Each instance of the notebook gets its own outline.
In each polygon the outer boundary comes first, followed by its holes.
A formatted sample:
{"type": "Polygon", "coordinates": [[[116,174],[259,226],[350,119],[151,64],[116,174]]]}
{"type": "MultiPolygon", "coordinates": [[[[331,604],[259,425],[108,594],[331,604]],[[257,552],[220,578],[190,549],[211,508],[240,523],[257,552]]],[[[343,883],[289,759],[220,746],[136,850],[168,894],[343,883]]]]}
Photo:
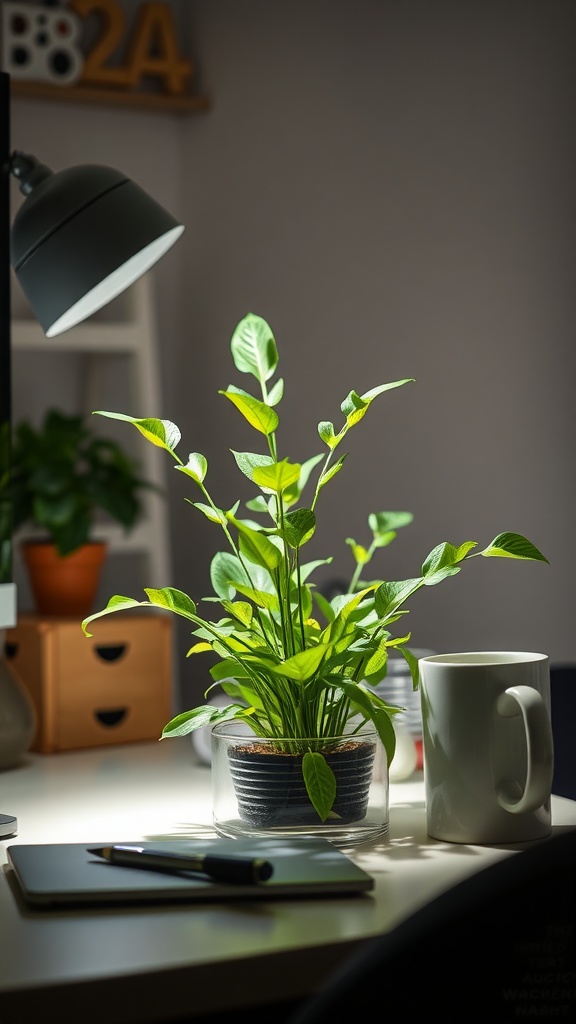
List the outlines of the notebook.
{"type": "Polygon", "coordinates": [[[327,839],[301,837],[292,839],[270,838],[240,839],[178,840],[159,843],[117,839],[100,843],[30,845],[14,843],[7,846],[8,862],[25,899],[30,905],[45,906],[96,904],[124,904],[183,901],[252,900],[362,893],[373,889],[375,880],[327,839]],[[208,853],[231,854],[231,845],[238,856],[261,857],[272,862],[274,870],[271,879],[258,885],[219,882],[199,875],[169,874],[110,864],[88,852],[88,847],[109,846],[119,842],[133,843],[153,850],[195,854],[208,853]]]}

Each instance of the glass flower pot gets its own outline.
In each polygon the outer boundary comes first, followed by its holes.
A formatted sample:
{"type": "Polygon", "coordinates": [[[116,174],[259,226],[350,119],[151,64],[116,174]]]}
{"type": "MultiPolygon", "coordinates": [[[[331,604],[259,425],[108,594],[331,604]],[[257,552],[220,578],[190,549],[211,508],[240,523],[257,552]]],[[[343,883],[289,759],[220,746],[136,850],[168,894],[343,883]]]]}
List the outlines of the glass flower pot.
{"type": "Polygon", "coordinates": [[[385,750],[376,730],[370,723],[363,724],[356,733],[351,727],[342,735],[329,740],[278,738],[273,741],[256,737],[244,724],[233,722],[215,726],[212,732],[212,779],[214,828],[218,835],[234,838],[250,836],[322,836],[341,846],[356,844],[387,834],[388,828],[388,768],[385,750]],[[332,769],[336,782],[336,796],[328,818],[322,820],[311,802],[304,782],[302,760],[305,751],[321,752],[332,769]]]}

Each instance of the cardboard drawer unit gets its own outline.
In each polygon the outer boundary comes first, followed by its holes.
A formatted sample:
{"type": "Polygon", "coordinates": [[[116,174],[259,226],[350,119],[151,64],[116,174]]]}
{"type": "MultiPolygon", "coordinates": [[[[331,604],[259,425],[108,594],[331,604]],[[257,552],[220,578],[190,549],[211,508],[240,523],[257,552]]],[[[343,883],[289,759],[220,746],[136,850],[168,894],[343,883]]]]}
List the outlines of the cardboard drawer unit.
{"type": "Polygon", "coordinates": [[[85,636],[78,620],[21,615],[16,627],[6,632],[6,654],[32,699],[37,713],[37,731],[30,749],[43,753],[86,748],[110,744],[158,739],[164,726],[172,716],[172,619],[166,614],[119,615],[93,622],[91,639],[85,636]]]}

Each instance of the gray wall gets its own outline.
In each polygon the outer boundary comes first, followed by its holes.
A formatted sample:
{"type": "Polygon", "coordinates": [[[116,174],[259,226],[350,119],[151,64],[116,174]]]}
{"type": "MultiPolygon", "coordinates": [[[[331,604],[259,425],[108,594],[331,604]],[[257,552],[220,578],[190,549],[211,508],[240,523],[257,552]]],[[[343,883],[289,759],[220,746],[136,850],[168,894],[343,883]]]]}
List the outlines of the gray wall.
{"type": "MultiPolygon", "coordinates": [[[[325,491],[310,557],[335,556],[320,581],[349,575],[352,564],[345,537],[368,541],[367,515],[380,509],[410,509],[416,519],[374,563],[374,574],[394,579],[415,575],[428,551],[439,541],[487,543],[504,529],[524,533],[545,552],[551,565],[475,559],[457,576],[416,596],[408,620],[415,645],[440,651],[497,648],[544,650],[556,661],[576,658],[572,588],[576,568],[572,540],[573,481],[576,161],[575,3],[569,0],[196,0],[179,4],[180,25],[199,64],[201,90],[213,99],[210,114],[180,117],[14,100],[13,146],[34,151],[54,167],[90,160],[120,166],[185,220],[187,228],[182,240],[153,272],[163,360],[165,409],[146,411],[176,420],[183,432],[182,454],[199,450],[209,458],[209,486],[221,504],[249,496],[228,449],[253,450],[261,442],[217,392],[231,382],[251,390],[251,380],[235,372],[228,349],[235,323],[249,310],[266,317],[276,334],[287,392],[281,405],[280,454],[299,461],[322,450],[315,429],[321,419],[341,421],[340,403],[351,388],[361,393],[382,382],[413,376],[417,382],[380,397],[350,436],[345,470],[325,491]]],[[[175,473],[170,498],[175,553],[174,584],[197,598],[209,593],[208,561],[221,542],[218,532],[185,502],[185,480],[175,473]]],[[[185,704],[207,683],[207,661],[181,658],[185,704]]],[[[15,387],[19,403],[29,402],[32,374],[15,387]]],[[[185,629],[178,634],[182,654],[190,640],[185,629]]],[[[47,375],[35,382],[45,401],[47,375]]]]}

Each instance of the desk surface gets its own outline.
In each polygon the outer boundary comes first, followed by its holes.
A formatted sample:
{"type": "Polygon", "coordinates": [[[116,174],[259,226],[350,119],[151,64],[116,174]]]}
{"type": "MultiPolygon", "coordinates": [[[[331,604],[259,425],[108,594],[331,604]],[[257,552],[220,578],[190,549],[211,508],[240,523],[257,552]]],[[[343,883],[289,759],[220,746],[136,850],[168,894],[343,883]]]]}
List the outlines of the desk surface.
{"type": "MultiPolygon", "coordinates": [[[[210,768],[198,764],[188,738],[51,755],[28,755],[19,767],[0,773],[0,811],[18,816],[18,835],[0,844],[0,1004],[4,1024],[29,1024],[41,1011],[45,1019],[115,1024],[164,1020],[179,1013],[199,1014],[241,1006],[257,999],[287,999],[308,993],[362,940],[389,929],[453,884],[500,858],[512,855],[521,846],[483,847],[441,843],[426,837],[423,779],[391,784],[389,837],[346,851],[375,878],[375,891],[361,896],[209,905],[32,911],[19,899],[5,861],[8,843],[74,842],[91,843],[107,839],[161,839],[211,837],[210,768]]],[[[553,797],[553,827],[576,826],[576,802],[553,797]]]]}

